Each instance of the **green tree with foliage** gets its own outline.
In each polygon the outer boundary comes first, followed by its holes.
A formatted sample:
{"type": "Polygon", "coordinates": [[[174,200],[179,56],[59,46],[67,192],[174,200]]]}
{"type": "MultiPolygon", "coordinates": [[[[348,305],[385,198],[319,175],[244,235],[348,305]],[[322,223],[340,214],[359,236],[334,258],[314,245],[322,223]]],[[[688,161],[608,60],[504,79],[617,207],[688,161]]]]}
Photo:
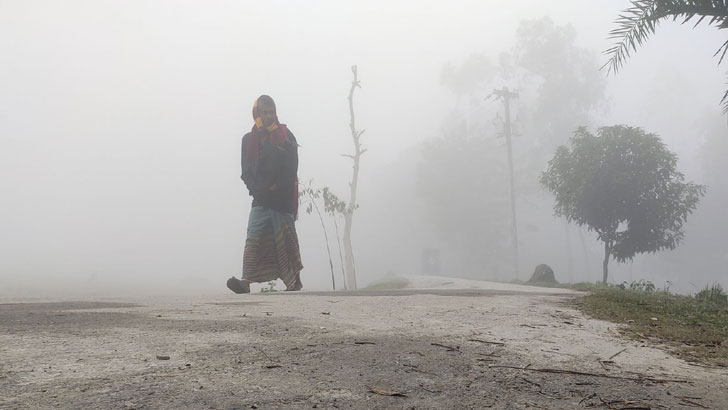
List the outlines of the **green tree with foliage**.
{"type": "Polygon", "coordinates": [[[705,192],[704,186],[684,181],[684,175],[676,170],[678,157],[669,150],[656,134],[647,133],[640,128],[619,125],[599,128],[596,135],[592,135],[585,127],[578,128],[571,139],[571,149],[564,146],[559,147],[540,178],[540,183],[555,195],[554,213],[596,233],[599,240],[604,243],[603,282],[608,282],[608,264],[610,257],[619,262],[630,260],[637,254],[675,248],[684,237],[683,226],[705,192]]]}
{"type": "MultiPolygon", "coordinates": [[[[655,33],[656,28],[660,22],[669,19],[677,20],[682,19],[682,25],[696,18],[695,26],[705,22],[720,29],[728,29],[728,0],[631,0],[632,6],[622,12],[616,22],[617,27],[610,32],[610,38],[618,40],[612,47],[604,52],[611,57],[603,67],[607,67],[608,72],[617,72],[629,56],[631,51],[636,51],[637,47],[646,41],[649,36],[655,33]]],[[[716,52],[714,56],[720,55],[719,64],[722,62],[728,50],[728,39],[716,52]]],[[[722,101],[724,112],[728,113],[728,90],[723,95],[722,101]]]]}

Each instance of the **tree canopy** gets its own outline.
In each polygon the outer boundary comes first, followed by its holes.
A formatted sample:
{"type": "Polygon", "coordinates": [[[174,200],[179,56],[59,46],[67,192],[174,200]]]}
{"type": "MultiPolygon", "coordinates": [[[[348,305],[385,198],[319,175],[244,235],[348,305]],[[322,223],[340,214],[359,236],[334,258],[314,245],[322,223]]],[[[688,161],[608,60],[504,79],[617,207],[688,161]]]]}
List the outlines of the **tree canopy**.
{"type": "Polygon", "coordinates": [[[635,127],[617,125],[598,129],[597,134],[593,135],[584,127],[578,128],[571,139],[571,149],[564,146],[559,147],[540,179],[541,184],[555,195],[554,214],[595,232],[605,247],[605,255],[603,265],[603,282],[607,282],[608,272],[607,266],[610,256],[619,262],[631,259],[637,254],[675,248],[684,236],[683,225],[706,191],[704,186],[684,181],[684,175],[677,170],[677,156],[668,149],[658,136],[635,127]]]}

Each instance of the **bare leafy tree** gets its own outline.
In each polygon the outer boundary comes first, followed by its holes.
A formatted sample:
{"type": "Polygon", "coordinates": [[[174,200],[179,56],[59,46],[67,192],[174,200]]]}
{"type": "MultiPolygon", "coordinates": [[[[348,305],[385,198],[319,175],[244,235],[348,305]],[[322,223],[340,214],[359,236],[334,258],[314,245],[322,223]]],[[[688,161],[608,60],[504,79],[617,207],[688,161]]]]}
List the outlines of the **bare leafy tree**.
{"type": "Polygon", "coordinates": [[[362,88],[358,79],[357,65],[352,67],[353,78],[348,98],[350,114],[350,127],[355,149],[353,155],[345,155],[353,160],[353,170],[352,179],[350,183],[350,197],[345,214],[344,243],[346,282],[348,289],[357,289],[355,267],[351,239],[351,234],[353,218],[353,214],[357,207],[356,198],[360,159],[366,150],[362,148],[360,141],[360,137],[366,130],[356,130],[354,108],[354,92],[356,88],[362,88]]]}
{"type": "MultiPolygon", "coordinates": [[[[681,25],[695,19],[694,27],[704,22],[720,29],[728,29],[728,0],[631,0],[632,6],[622,12],[616,21],[617,27],[610,32],[610,38],[618,40],[614,46],[604,52],[611,57],[602,68],[607,68],[608,72],[617,72],[629,57],[631,52],[636,51],[637,47],[644,43],[650,35],[654,34],[657,27],[661,21],[669,19],[676,21],[681,20],[681,25]]],[[[714,56],[720,55],[719,64],[721,64],[728,51],[728,39],[716,52],[714,56]]],[[[725,113],[728,113],[728,91],[726,91],[721,101],[725,113]]]]}

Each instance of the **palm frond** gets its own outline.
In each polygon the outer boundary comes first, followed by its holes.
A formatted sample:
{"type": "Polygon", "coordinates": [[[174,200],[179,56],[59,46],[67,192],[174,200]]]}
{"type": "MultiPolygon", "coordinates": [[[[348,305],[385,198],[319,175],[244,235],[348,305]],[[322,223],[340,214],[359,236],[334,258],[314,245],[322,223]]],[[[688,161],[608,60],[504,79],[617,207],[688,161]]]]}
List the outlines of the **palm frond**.
{"type": "MultiPolygon", "coordinates": [[[[728,89],[724,94],[721,100],[721,103],[723,108],[723,112],[724,114],[728,114],[728,89]]],[[[727,87],[728,85],[728,80],[726,83],[727,87]]]]}
{"type": "MultiPolygon", "coordinates": [[[[608,73],[617,72],[623,65],[632,52],[645,42],[649,36],[655,33],[655,29],[661,20],[671,17],[673,21],[682,20],[680,24],[685,24],[697,16],[698,19],[694,27],[702,23],[706,18],[710,18],[709,25],[716,26],[720,29],[728,28],[728,0],[631,0],[631,7],[623,11],[615,22],[618,27],[610,31],[608,39],[618,39],[614,46],[603,52],[611,57],[601,68],[607,68],[608,73]]],[[[728,40],[715,54],[721,54],[720,64],[728,49],[728,40]]]]}
{"type": "Polygon", "coordinates": [[[719,66],[721,64],[728,50],[728,39],[716,52],[714,55],[714,57],[720,53],[721,55],[719,61],[719,66]],[[721,52],[722,49],[722,54],[721,52]]]}
{"type": "MultiPolygon", "coordinates": [[[[728,28],[728,0],[631,0],[631,7],[623,11],[615,22],[618,27],[609,32],[609,39],[618,39],[617,44],[603,52],[611,57],[600,69],[607,67],[607,73],[617,72],[623,65],[632,52],[645,42],[649,36],[655,33],[655,28],[662,19],[670,18],[674,21],[682,20],[680,24],[687,23],[697,16],[693,29],[710,17],[708,25],[716,26],[719,30],[728,28]]],[[[728,40],[715,52],[714,57],[720,55],[718,66],[722,63],[728,52],[728,40]]],[[[726,91],[721,100],[724,114],[728,114],[728,91],[726,91]]]]}
{"type": "Polygon", "coordinates": [[[618,40],[615,45],[604,52],[612,57],[600,68],[607,67],[609,73],[618,71],[629,57],[631,52],[636,50],[638,45],[641,45],[652,33],[653,35],[660,16],[656,16],[657,4],[657,0],[631,0],[632,6],[621,13],[616,21],[617,28],[610,31],[609,38],[618,40]]]}

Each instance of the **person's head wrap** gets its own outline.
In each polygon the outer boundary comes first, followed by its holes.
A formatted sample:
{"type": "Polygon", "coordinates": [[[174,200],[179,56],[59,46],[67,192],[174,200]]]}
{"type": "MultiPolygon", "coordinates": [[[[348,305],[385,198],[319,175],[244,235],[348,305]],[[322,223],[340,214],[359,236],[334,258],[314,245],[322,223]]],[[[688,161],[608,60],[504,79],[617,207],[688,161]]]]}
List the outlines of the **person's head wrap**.
{"type": "MultiPolygon", "coordinates": [[[[275,102],[270,96],[266,95],[262,95],[255,100],[252,111],[255,125],[258,129],[262,129],[264,126],[261,114],[259,109],[259,105],[270,105],[275,109],[275,102]]],[[[275,121],[269,126],[265,129],[270,132],[276,130],[278,127],[278,119],[276,115],[275,121]]]]}
{"type": "MultiPolygon", "coordinates": [[[[268,104],[272,105],[275,111],[275,102],[269,95],[262,95],[255,100],[252,111],[254,120],[254,124],[251,131],[252,138],[244,139],[242,164],[243,166],[243,179],[245,179],[250,175],[254,175],[257,171],[257,165],[261,140],[269,138],[272,145],[280,147],[284,143],[289,141],[287,125],[279,123],[277,114],[272,124],[266,127],[264,126],[259,107],[261,105],[268,104]]],[[[298,211],[298,180],[296,177],[293,193],[291,200],[293,204],[294,212],[294,218],[297,219],[298,211]]]]}
{"type": "Polygon", "coordinates": [[[269,95],[262,95],[255,100],[252,112],[254,120],[254,125],[252,129],[252,132],[260,137],[270,137],[271,141],[274,145],[279,145],[288,140],[288,133],[285,124],[280,124],[277,114],[272,124],[266,127],[264,126],[259,106],[262,105],[271,105],[275,109],[275,102],[269,95]]]}

